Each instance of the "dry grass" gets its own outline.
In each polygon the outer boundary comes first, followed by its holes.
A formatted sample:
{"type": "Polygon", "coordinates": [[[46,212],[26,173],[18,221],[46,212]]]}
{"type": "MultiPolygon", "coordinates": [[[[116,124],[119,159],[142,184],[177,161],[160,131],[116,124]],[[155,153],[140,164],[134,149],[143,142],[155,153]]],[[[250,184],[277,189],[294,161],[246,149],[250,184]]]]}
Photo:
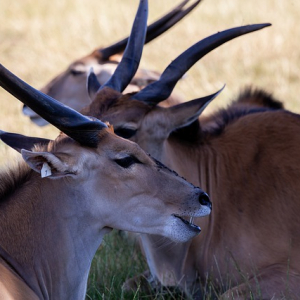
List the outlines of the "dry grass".
{"type": "MultiPolygon", "coordinates": [[[[276,0],[252,1],[224,0],[204,0],[193,13],[168,33],[145,47],[141,66],[161,71],[175,57],[194,43],[215,32],[236,26],[260,22],[271,22],[273,26],[258,32],[237,39],[221,47],[205,57],[190,70],[186,79],[177,85],[176,91],[189,100],[213,92],[226,83],[226,89],[211,106],[208,111],[218,106],[222,106],[235,97],[241,88],[250,84],[266,89],[285,102],[287,108],[300,113],[300,105],[298,99],[298,76],[300,65],[300,53],[297,36],[300,36],[298,21],[300,2],[295,0],[276,0]]],[[[64,0],[43,1],[29,0],[15,1],[3,0],[1,4],[0,16],[1,20],[0,35],[0,62],[36,88],[40,88],[59,72],[63,70],[71,61],[84,55],[97,47],[111,43],[128,34],[138,4],[138,0],[108,0],[96,1],[64,0]]],[[[30,123],[21,113],[21,104],[1,89],[0,93],[1,103],[1,129],[35,136],[54,137],[58,132],[49,126],[41,129],[30,123]]],[[[162,1],[151,0],[149,21],[153,21],[175,4],[173,0],[162,1]]],[[[0,163],[9,160],[13,152],[0,144],[0,163]]]]}

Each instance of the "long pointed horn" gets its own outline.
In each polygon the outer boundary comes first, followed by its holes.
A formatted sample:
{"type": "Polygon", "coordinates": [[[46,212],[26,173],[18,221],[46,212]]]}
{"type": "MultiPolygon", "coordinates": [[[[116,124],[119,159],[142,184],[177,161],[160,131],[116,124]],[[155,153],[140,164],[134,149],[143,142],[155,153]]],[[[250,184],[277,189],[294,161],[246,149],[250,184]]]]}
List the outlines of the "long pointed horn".
{"type": "Polygon", "coordinates": [[[36,112],[40,116],[75,140],[83,145],[91,147],[97,147],[99,136],[99,131],[108,126],[101,121],[84,116],[72,109],[62,104],[54,99],[35,89],[26,83],[9,71],[2,65],[0,63],[0,86],[36,112]]]}
{"type": "Polygon", "coordinates": [[[122,92],[128,85],[134,76],[138,68],[142,54],[146,33],[147,26],[148,8],[148,0],[140,0],[139,7],[135,18],[130,36],[124,53],[121,61],[118,65],[114,73],[108,81],[102,86],[99,88],[109,87],[117,91],[122,92]]]}
{"type": "MultiPolygon", "coordinates": [[[[176,7],[171,11],[164,16],[147,27],[147,33],[146,37],[145,44],[148,43],[157,37],[165,32],[173,26],[183,18],[197,6],[202,0],[197,0],[197,1],[185,9],[182,8],[189,2],[189,0],[185,0],[176,7]]],[[[118,53],[123,52],[126,46],[128,41],[128,37],[112,45],[102,49],[98,50],[101,54],[102,59],[107,60],[112,56],[118,53]]]]}
{"type": "Polygon", "coordinates": [[[251,32],[256,31],[271,25],[269,22],[264,24],[257,24],[238,27],[223,31],[210,36],[202,40],[195,44],[175,59],[165,70],[158,81],[152,83],[133,96],[134,99],[143,101],[151,105],[155,105],[169,97],[178,81],[195,63],[208,53],[219,46],[237,37],[251,32]]]}

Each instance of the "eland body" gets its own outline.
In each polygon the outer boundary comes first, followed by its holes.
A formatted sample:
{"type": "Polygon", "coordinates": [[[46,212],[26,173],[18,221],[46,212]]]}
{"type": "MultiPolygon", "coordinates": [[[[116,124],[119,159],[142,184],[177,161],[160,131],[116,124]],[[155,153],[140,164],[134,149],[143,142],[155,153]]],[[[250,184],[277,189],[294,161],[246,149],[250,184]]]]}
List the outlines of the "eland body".
{"type": "MultiPolygon", "coordinates": [[[[198,99],[167,108],[157,105],[169,96],[179,78],[201,57],[225,41],[259,27],[253,26],[224,31],[210,37],[194,45],[170,64],[157,82],[152,83],[137,93],[123,96],[111,93],[111,97],[103,97],[102,92],[106,86],[94,88],[94,103],[84,109],[82,113],[100,117],[114,125],[116,133],[138,143],[142,148],[192,182],[205,188],[211,195],[214,208],[209,218],[195,221],[204,229],[200,236],[179,246],[173,246],[166,240],[164,244],[158,236],[142,235],[142,245],[152,275],[148,278],[167,286],[178,286],[190,293],[211,283],[223,299],[298,299],[300,292],[300,266],[299,262],[300,242],[298,233],[300,229],[300,202],[298,201],[300,168],[299,144],[300,116],[282,109],[282,104],[263,91],[248,90],[231,106],[214,115],[198,119],[203,110],[218,93],[198,99]]],[[[138,279],[126,283],[127,288],[137,287],[138,279]]],[[[90,79],[90,90],[95,86],[90,79]]]]}
{"type": "MultiPolygon", "coordinates": [[[[124,98],[108,102],[99,101],[98,106],[101,118],[114,124],[115,132],[136,142],[145,150],[194,184],[202,187],[209,193],[213,204],[212,214],[206,219],[196,219],[196,223],[203,229],[202,234],[187,243],[171,246],[169,241],[162,242],[159,236],[142,235],[142,245],[152,275],[143,274],[151,281],[156,281],[165,286],[178,286],[189,292],[199,289],[199,283],[204,287],[210,282],[225,299],[251,299],[250,294],[256,299],[296,299],[300,293],[300,239],[298,233],[300,229],[300,206],[299,197],[300,157],[299,153],[300,137],[300,116],[283,109],[281,103],[275,100],[263,91],[247,90],[228,108],[209,116],[198,117],[206,103],[196,100],[168,108],[163,108],[124,98]]],[[[126,283],[126,288],[138,287],[139,278],[126,283]]]]}

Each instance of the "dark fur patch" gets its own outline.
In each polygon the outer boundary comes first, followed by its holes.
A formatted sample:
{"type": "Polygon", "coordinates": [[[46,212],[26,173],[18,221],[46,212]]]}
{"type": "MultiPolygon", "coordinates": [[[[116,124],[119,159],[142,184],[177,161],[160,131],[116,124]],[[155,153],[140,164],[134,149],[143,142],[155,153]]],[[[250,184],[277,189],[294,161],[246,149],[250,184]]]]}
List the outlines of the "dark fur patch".
{"type": "Polygon", "coordinates": [[[187,142],[193,143],[195,140],[195,138],[199,136],[201,129],[199,122],[199,120],[196,120],[188,126],[180,128],[172,132],[171,136],[184,141],[187,142]]]}
{"type": "Polygon", "coordinates": [[[272,95],[268,93],[263,90],[246,87],[240,94],[237,99],[230,104],[226,109],[221,109],[216,113],[212,115],[209,119],[214,121],[215,124],[210,127],[206,128],[203,126],[201,134],[203,135],[216,136],[220,135],[228,125],[245,116],[251,114],[277,110],[283,109],[283,104],[279,101],[275,99],[272,95]]]}
{"type": "Polygon", "coordinates": [[[270,109],[257,107],[250,108],[248,107],[242,107],[238,108],[234,107],[228,107],[230,108],[220,110],[215,114],[214,115],[214,121],[212,125],[205,126],[202,128],[201,135],[202,138],[206,138],[209,136],[213,136],[215,137],[221,135],[224,131],[225,129],[228,125],[233,123],[239,119],[247,115],[258,113],[262,113],[265,112],[270,111],[270,109]]]}
{"type": "Polygon", "coordinates": [[[243,90],[242,90],[237,99],[237,100],[233,101],[231,105],[241,104],[245,105],[249,105],[257,107],[263,107],[273,109],[284,109],[284,106],[282,102],[276,99],[269,93],[263,90],[250,87],[247,87],[243,90]]]}
{"type": "Polygon", "coordinates": [[[0,203],[2,204],[6,202],[13,193],[31,178],[33,171],[25,163],[21,162],[15,167],[14,168],[10,168],[0,171],[0,203]]]}

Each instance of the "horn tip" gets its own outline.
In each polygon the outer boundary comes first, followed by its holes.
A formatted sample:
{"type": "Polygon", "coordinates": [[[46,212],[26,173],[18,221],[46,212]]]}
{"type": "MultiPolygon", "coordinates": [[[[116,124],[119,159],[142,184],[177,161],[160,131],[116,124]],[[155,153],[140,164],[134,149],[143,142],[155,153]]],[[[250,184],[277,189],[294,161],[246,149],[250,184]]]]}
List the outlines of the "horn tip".
{"type": "Polygon", "coordinates": [[[270,23],[260,23],[262,24],[257,24],[258,27],[263,28],[268,27],[273,25],[270,23]]]}

